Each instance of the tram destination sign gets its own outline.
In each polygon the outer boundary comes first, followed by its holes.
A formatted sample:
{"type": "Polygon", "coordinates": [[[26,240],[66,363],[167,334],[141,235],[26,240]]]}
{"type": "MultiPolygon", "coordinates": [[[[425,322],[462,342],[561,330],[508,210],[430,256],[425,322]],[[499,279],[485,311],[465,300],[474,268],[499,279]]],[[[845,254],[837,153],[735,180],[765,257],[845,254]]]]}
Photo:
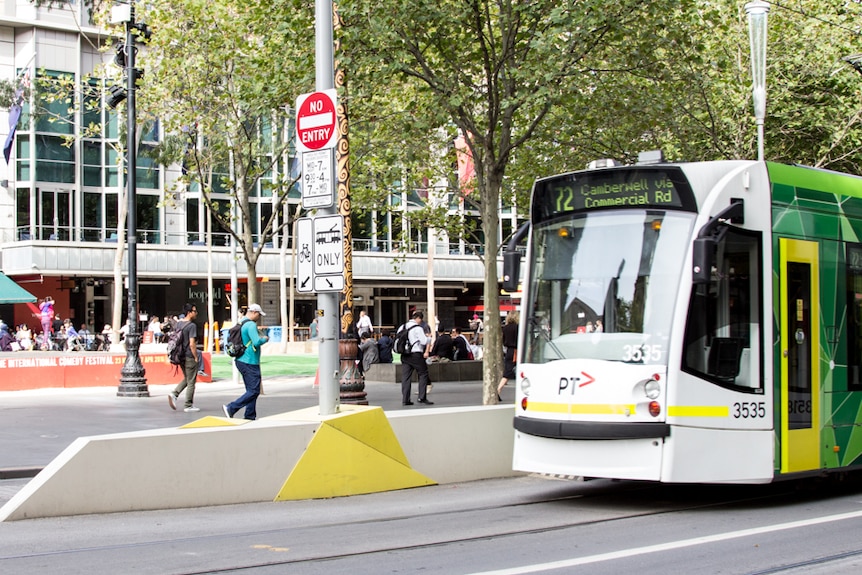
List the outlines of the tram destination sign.
{"type": "Polygon", "coordinates": [[[613,209],[639,208],[680,209],[693,211],[695,207],[690,186],[680,170],[613,169],[600,172],[580,172],[543,180],[537,182],[533,203],[534,214],[550,217],[563,213],[613,209]]]}

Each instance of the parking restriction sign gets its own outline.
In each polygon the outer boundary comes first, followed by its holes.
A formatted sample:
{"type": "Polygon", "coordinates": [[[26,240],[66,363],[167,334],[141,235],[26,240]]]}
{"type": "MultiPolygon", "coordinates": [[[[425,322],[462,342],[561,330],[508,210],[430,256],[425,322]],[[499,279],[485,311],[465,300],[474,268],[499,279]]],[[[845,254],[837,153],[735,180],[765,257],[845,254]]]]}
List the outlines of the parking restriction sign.
{"type": "Polygon", "coordinates": [[[302,206],[307,209],[312,208],[328,207],[334,204],[332,150],[326,149],[317,151],[302,153],[302,206]]]}

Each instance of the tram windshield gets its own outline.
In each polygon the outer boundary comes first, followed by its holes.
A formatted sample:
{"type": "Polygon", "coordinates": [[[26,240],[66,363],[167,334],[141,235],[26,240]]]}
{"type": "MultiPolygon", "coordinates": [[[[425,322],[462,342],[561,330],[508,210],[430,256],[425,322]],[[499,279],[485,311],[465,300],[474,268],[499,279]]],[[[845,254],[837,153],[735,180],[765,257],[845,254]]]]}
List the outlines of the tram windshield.
{"type": "Polygon", "coordinates": [[[534,257],[531,272],[530,301],[527,307],[525,352],[522,361],[529,363],[541,363],[571,358],[591,358],[632,363],[665,364],[673,310],[681,280],[682,269],[695,215],[687,212],[646,210],[580,213],[538,224],[534,227],[532,241],[534,257]]]}

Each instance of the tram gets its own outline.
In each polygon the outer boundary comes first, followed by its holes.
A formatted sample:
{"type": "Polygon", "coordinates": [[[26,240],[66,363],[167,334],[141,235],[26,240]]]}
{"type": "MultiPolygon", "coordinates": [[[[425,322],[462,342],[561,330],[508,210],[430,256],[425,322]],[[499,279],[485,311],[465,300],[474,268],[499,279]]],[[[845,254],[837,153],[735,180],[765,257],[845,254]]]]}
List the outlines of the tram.
{"type": "Polygon", "coordinates": [[[504,250],[504,290],[517,291],[522,263],[516,245],[526,236],[516,386],[514,468],[522,471],[574,476],[699,483],[758,483],[859,467],[862,459],[862,178],[814,168],[750,161],[666,163],[659,156],[651,162],[590,169],[536,180],[532,193],[531,216],[504,250]]]}

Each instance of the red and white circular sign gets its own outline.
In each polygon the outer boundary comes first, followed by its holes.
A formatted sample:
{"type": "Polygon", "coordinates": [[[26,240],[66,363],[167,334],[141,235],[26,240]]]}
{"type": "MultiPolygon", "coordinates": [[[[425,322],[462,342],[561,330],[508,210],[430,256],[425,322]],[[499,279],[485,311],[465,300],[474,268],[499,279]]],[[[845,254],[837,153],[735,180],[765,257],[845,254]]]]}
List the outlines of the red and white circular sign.
{"type": "Polygon", "coordinates": [[[297,100],[297,123],[296,127],[297,139],[297,148],[301,151],[314,151],[334,147],[336,140],[336,89],[330,89],[300,96],[297,100]]]}

